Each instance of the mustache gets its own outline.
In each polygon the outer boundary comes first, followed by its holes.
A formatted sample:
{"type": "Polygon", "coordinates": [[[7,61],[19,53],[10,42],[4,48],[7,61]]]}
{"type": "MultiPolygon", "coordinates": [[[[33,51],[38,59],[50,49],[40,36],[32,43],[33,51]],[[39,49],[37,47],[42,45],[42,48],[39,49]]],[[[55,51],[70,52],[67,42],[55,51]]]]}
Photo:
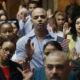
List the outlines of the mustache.
{"type": "Polygon", "coordinates": [[[60,80],[60,78],[57,74],[53,74],[55,75],[52,75],[50,79],[56,79],[60,80]]]}

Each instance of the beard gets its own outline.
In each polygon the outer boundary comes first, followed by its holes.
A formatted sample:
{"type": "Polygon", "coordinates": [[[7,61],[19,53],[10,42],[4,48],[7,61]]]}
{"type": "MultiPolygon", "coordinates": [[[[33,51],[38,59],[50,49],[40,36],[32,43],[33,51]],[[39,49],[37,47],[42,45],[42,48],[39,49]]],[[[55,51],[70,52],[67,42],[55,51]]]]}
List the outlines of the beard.
{"type": "Polygon", "coordinates": [[[61,78],[56,74],[55,74],[51,76],[50,79],[51,80],[61,80],[61,78]]]}

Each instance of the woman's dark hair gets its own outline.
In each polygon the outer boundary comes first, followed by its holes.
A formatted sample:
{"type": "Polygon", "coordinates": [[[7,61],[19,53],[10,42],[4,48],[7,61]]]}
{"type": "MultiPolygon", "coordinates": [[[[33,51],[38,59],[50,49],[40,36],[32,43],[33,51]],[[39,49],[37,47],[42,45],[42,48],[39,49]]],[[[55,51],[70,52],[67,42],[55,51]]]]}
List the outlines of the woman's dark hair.
{"type": "Polygon", "coordinates": [[[56,41],[50,41],[48,42],[44,45],[43,50],[45,50],[45,48],[49,45],[55,46],[58,50],[62,51],[62,48],[60,44],[56,41]]]}
{"type": "Polygon", "coordinates": [[[17,19],[16,19],[10,18],[12,19],[8,19],[8,23],[14,23],[17,27],[19,31],[19,23],[17,19]]]}
{"type": "Polygon", "coordinates": [[[75,27],[76,23],[76,21],[79,17],[80,19],[80,16],[77,16],[73,21],[71,25],[71,31],[73,40],[76,41],[77,39],[77,32],[75,27]]]}
{"type": "Polygon", "coordinates": [[[10,38],[8,39],[2,40],[0,44],[0,48],[2,46],[4,42],[10,42],[14,44],[15,46],[15,50],[16,48],[16,42],[15,42],[11,39],[10,38]]]}

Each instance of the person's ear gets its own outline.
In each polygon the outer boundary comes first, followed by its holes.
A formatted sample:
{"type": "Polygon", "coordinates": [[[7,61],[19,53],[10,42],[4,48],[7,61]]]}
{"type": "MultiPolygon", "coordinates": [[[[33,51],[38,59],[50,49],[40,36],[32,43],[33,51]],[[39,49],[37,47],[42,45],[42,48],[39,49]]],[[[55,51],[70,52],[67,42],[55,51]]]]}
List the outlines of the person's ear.
{"type": "Polygon", "coordinates": [[[47,67],[45,63],[44,68],[46,68],[47,67]]]}
{"type": "Polygon", "coordinates": [[[47,18],[47,22],[49,20],[48,16],[47,18]]]}

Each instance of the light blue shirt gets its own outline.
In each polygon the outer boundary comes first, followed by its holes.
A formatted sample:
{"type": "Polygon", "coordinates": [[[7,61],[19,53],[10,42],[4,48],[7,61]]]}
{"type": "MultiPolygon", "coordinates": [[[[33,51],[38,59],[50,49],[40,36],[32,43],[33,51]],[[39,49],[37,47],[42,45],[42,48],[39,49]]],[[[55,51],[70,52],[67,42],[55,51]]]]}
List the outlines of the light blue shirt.
{"type": "Polygon", "coordinates": [[[26,44],[28,39],[31,38],[31,43],[34,42],[34,51],[32,59],[30,63],[31,68],[32,66],[37,67],[42,67],[44,64],[44,59],[43,55],[44,55],[43,51],[43,47],[47,42],[52,41],[57,41],[58,37],[54,34],[50,34],[50,33],[47,35],[46,36],[43,40],[41,44],[40,42],[35,34],[34,29],[29,33],[29,34],[25,36],[20,39],[19,40],[17,43],[15,55],[13,56],[12,60],[24,60],[24,58],[25,58],[27,53],[25,49],[25,44],[26,44]]]}
{"type": "Polygon", "coordinates": [[[24,23],[21,19],[19,22],[19,30],[17,35],[20,37],[21,37],[28,34],[31,30],[32,32],[33,26],[31,22],[31,18],[28,16],[27,18],[29,19],[24,23]]]}

